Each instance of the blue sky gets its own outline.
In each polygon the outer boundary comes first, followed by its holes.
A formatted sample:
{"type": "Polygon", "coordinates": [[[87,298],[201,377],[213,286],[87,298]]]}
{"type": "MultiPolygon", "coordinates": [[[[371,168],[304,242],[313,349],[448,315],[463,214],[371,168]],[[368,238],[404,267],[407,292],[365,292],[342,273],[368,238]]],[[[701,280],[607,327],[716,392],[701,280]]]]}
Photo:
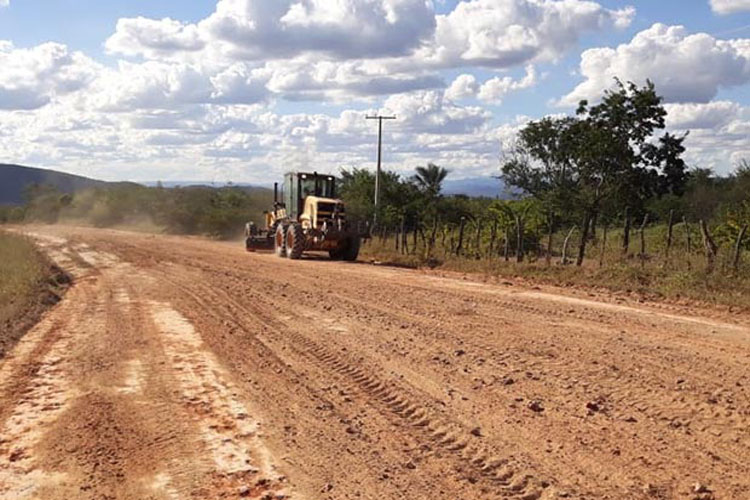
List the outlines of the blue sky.
{"type": "Polygon", "coordinates": [[[372,166],[372,128],[361,119],[368,111],[387,110],[401,115],[388,132],[386,152],[390,167],[405,173],[428,160],[446,165],[456,177],[491,176],[497,169],[498,157],[525,121],[549,114],[569,112],[577,98],[597,98],[614,76],[639,81],[653,79],[669,104],[671,129],[690,132],[688,158],[693,166],[709,166],[724,174],[750,153],[747,133],[750,129],[750,0],[633,1],[479,0],[432,2],[421,0],[355,0],[332,2],[297,0],[146,1],[142,0],[12,0],[0,12],[0,149],[0,161],[32,164],[110,179],[215,179],[266,183],[285,169],[315,165],[331,172],[343,166],[372,166]]]}

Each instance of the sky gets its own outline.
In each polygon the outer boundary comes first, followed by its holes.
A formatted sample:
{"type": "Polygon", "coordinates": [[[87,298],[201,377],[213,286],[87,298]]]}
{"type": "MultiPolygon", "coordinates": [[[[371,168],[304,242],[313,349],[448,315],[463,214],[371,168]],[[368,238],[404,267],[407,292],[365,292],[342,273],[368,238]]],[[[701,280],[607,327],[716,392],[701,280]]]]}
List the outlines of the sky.
{"type": "Polygon", "coordinates": [[[0,0],[0,162],[50,168],[107,180],[227,182],[269,184],[291,169],[336,173],[342,168],[375,168],[378,124],[364,118],[371,113],[396,114],[397,120],[384,124],[384,167],[408,175],[417,166],[432,162],[449,169],[453,179],[496,176],[504,153],[512,147],[515,135],[527,122],[549,115],[571,114],[581,99],[596,101],[617,78],[642,84],[650,78],[665,101],[669,131],[688,134],[686,158],[691,167],[708,167],[720,174],[730,173],[740,160],[750,157],[750,0],[296,0],[106,0],[0,0]]]}

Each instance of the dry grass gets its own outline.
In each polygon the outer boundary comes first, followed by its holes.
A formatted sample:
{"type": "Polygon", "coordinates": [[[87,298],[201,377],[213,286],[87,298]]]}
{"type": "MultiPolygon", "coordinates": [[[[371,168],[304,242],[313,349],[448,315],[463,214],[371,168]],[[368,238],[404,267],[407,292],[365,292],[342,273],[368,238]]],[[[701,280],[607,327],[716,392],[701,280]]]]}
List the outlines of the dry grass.
{"type": "Polygon", "coordinates": [[[13,235],[0,231],[0,322],[4,322],[13,315],[14,311],[25,304],[31,296],[35,296],[46,275],[47,267],[45,262],[34,246],[32,242],[21,236],[13,235]]]}
{"type": "MultiPolygon", "coordinates": [[[[706,273],[706,262],[697,235],[693,236],[693,251],[688,253],[680,240],[675,242],[668,263],[664,255],[663,228],[657,227],[647,233],[647,258],[641,259],[638,255],[640,244],[638,234],[634,235],[629,256],[623,256],[619,246],[621,234],[611,233],[600,265],[602,249],[601,240],[589,249],[588,257],[582,267],[560,264],[559,249],[554,250],[551,264],[547,265],[544,256],[529,255],[523,264],[515,262],[512,256],[507,263],[500,254],[492,258],[472,256],[472,248],[468,247],[469,256],[457,257],[438,247],[429,259],[424,248],[418,247],[416,253],[405,255],[395,252],[393,239],[382,242],[376,239],[363,246],[361,260],[374,260],[393,265],[411,267],[435,267],[445,270],[512,278],[523,278],[542,284],[598,289],[637,294],[651,299],[686,300],[707,304],[729,306],[750,310],[750,255],[745,251],[743,264],[736,274],[731,268],[731,247],[721,248],[713,273],[706,273]]],[[[576,249],[571,245],[571,255],[576,249]]],[[[556,241],[563,238],[558,235],[556,241]]]]}
{"type": "Polygon", "coordinates": [[[47,281],[51,270],[49,265],[28,239],[0,231],[0,358],[38,318],[44,307],[44,293],[50,293],[47,281]]]}

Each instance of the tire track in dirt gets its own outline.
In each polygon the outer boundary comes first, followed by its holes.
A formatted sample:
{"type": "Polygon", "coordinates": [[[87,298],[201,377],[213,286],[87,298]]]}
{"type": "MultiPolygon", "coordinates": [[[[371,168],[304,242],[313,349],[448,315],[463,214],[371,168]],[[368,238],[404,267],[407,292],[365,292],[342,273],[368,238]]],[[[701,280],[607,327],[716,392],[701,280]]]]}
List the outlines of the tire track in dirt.
{"type": "MultiPolygon", "coordinates": [[[[663,421],[673,429],[684,421],[680,416],[688,412],[693,420],[701,421],[695,410],[710,412],[705,420],[712,419],[717,427],[723,427],[725,434],[734,432],[735,439],[747,439],[746,433],[742,433],[742,425],[737,425],[738,421],[727,421],[707,404],[696,404],[693,409],[687,408],[679,402],[674,406],[670,406],[670,401],[663,400],[656,405],[646,406],[639,405],[639,411],[655,421],[663,421]],[[738,430],[742,434],[735,434],[738,430]]],[[[601,406],[605,399],[610,406],[631,407],[642,400],[653,399],[653,390],[648,388],[636,379],[629,385],[625,395],[620,397],[616,393],[604,388],[588,387],[579,392],[580,408],[594,399],[600,400],[591,404],[601,406]],[[586,395],[592,391],[604,395],[604,399],[598,395],[586,399],[586,395]]],[[[546,370],[558,373],[561,385],[568,386],[577,383],[582,374],[576,374],[576,362],[570,359],[564,360],[549,359],[545,356],[540,363],[531,363],[527,368],[535,369],[542,363],[546,370]]],[[[508,353],[501,353],[488,344],[477,343],[465,338],[462,342],[467,349],[483,353],[483,359],[508,359],[508,353]]],[[[738,447],[730,441],[727,445],[719,445],[722,455],[729,459],[737,455],[738,447]]],[[[397,316],[413,322],[429,322],[430,320],[408,313],[400,312],[397,316]]],[[[395,314],[375,305],[369,305],[367,311],[379,313],[383,319],[395,314]]],[[[349,302],[365,308],[365,304],[350,298],[336,296],[336,303],[340,304],[349,302]]],[[[619,374],[602,373],[602,381],[619,379],[619,374]]],[[[626,413],[614,417],[629,421],[633,415],[626,413]]],[[[705,438],[715,444],[715,436],[710,432],[705,438]]],[[[543,309],[531,306],[534,311],[543,314],[543,309]]],[[[703,431],[699,423],[695,428],[699,433],[703,431]]],[[[659,355],[647,354],[654,361],[659,355]]],[[[684,453],[689,454],[688,450],[683,447],[684,453]]],[[[254,300],[262,300],[256,296],[254,300]]],[[[663,369],[669,369],[665,364],[663,369]]],[[[381,320],[380,324],[387,323],[381,320]]],[[[503,366],[508,364],[502,361],[503,366]]]]}
{"type": "MultiPolygon", "coordinates": [[[[228,275],[226,272],[222,274],[228,275]]],[[[288,293],[290,293],[288,289],[287,292],[288,293]]],[[[292,292],[291,295],[294,295],[292,292]]],[[[256,298],[257,300],[257,297],[256,298]]],[[[583,407],[583,404],[582,405],[583,407]]]]}
{"type": "Polygon", "coordinates": [[[192,325],[180,314],[167,304],[152,302],[150,308],[152,317],[163,337],[162,343],[173,370],[178,373],[182,404],[194,415],[196,424],[200,429],[205,449],[212,455],[214,482],[211,493],[218,497],[227,494],[235,493],[246,484],[252,484],[244,495],[253,497],[271,493],[276,498],[287,497],[283,483],[285,477],[277,471],[274,461],[260,439],[260,423],[251,419],[252,413],[235,397],[236,387],[227,381],[228,377],[214,356],[210,354],[192,325]]]}
{"type": "MultiPolygon", "coordinates": [[[[259,318],[273,330],[255,337],[274,352],[284,352],[287,357],[291,348],[306,360],[316,362],[326,371],[338,373],[340,380],[344,380],[350,396],[359,393],[391,421],[395,430],[403,431],[403,423],[423,435],[424,439],[448,452],[458,463],[457,470],[463,470],[469,484],[485,481],[485,486],[497,497],[517,497],[529,500],[555,497],[554,489],[549,489],[550,481],[536,478],[526,465],[518,464],[491,445],[483,443],[464,426],[445,417],[434,406],[393,381],[387,381],[375,375],[379,370],[365,365],[362,360],[354,361],[339,352],[330,349],[297,332],[294,327],[267,314],[268,308],[260,307],[247,308],[219,290],[195,284],[190,287],[200,290],[201,300],[210,299],[213,304],[232,304],[240,314],[259,318]],[[277,339],[283,339],[284,343],[280,344],[277,339]]],[[[224,321],[242,321],[225,317],[224,321]]]]}

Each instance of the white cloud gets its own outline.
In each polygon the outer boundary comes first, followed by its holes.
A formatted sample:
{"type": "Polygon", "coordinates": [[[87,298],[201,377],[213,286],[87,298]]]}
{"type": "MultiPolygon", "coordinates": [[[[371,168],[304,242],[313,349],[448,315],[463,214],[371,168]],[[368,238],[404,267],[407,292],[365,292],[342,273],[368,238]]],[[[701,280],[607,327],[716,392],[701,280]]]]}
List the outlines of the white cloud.
{"type": "Polygon", "coordinates": [[[667,126],[671,128],[687,130],[706,129],[717,129],[726,125],[732,121],[738,118],[741,108],[739,104],[729,101],[716,101],[708,103],[698,103],[668,104],[665,106],[667,113],[667,126]]]}
{"type": "Polygon", "coordinates": [[[721,102],[693,105],[677,110],[669,109],[676,116],[668,118],[668,125],[679,132],[689,130],[690,132],[685,142],[686,148],[686,160],[689,165],[712,168],[717,172],[727,174],[741,159],[750,159],[750,108],[732,102],[721,102]]]}
{"type": "Polygon", "coordinates": [[[537,75],[534,67],[530,65],[526,67],[526,75],[520,80],[514,80],[510,77],[496,77],[485,82],[480,88],[478,92],[478,98],[482,101],[489,103],[497,104],[501,103],[503,98],[509,93],[513,91],[530,88],[536,85],[537,81],[537,75]]]}
{"type": "Polygon", "coordinates": [[[469,0],[458,4],[449,14],[437,16],[437,28],[434,43],[417,54],[434,64],[446,67],[473,65],[503,68],[531,62],[556,60],[577,43],[581,35],[587,32],[612,27],[623,28],[629,25],[636,11],[630,6],[619,10],[609,10],[592,1],[574,0],[555,1],[547,0],[469,0]]]}
{"type": "Polygon", "coordinates": [[[682,26],[670,26],[655,24],[650,28],[635,35],[631,42],[613,48],[598,48],[586,50],[581,57],[580,71],[585,80],[560,101],[565,105],[573,105],[582,99],[594,99],[601,95],[603,90],[612,86],[614,77],[643,84],[647,78],[655,82],[658,92],[671,102],[707,102],[714,98],[720,89],[746,84],[750,81],[750,39],[719,40],[705,33],[691,34],[682,26]]]}
{"type": "Polygon", "coordinates": [[[8,7],[10,3],[10,0],[0,0],[0,8],[4,7],[8,7]]]}
{"type": "MultiPolygon", "coordinates": [[[[491,112],[476,103],[498,103],[512,92],[538,85],[535,64],[557,60],[576,46],[584,33],[630,25],[634,9],[609,10],[590,0],[465,0],[447,15],[436,15],[428,0],[220,0],[213,15],[198,23],[138,18],[121,20],[105,45],[109,53],[125,58],[109,69],[56,43],[21,50],[0,41],[0,156],[20,162],[61,168],[104,178],[229,180],[263,182],[282,174],[285,168],[313,168],[334,173],[341,166],[372,166],[377,129],[364,115],[378,111],[396,114],[399,119],[386,126],[385,165],[405,173],[430,160],[454,170],[456,176],[495,174],[500,144],[511,139],[528,117],[498,125],[491,112]],[[332,112],[289,113],[296,99],[336,103],[332,112]],[[480,65],[501,75],[481,82],[473,72],[480,65]],[[505,68],[526,67],[525,77],[502,76],[505,68]],[[443,69],[458,69],[461,74],[446,85],[443,69]]],[[[689,35],[683,28],[655,25],[616,49],[593,49],[584,53],[580,70],[585,80],[566,99],[597,96],[617,76],[638,81],[651,77],[670,100],[668,126],[674,130],[692,130],[687,140],[689,161],[726,170],[731,162],[750,151],[750,110],[730,101],[710,102],[719,89],[749,83],[750,40],[721,41],[705,34],[689,35]]]]}
{"type": "Polygon", "coordinates": [[[459,100],[475,96],[479,89],[479,85],[474,75],[468,74],[462,74],[457,77],[445,91],[445,98],[451,100],[459,100]]]}
{"type": "Polygon", "coordinates": [[[750,0],[710,0],[710,5],[714,12],[722,15],[735,13],[737,12],[750,11],[750,0]]]}
{"type": "Polygon", "coordinates": [[[67,94],[78,90],[89,84],[100,70],[100,66],[80,52],[70,52],[66,46],[50,42],[28,49],[15,48],[11,42],[0,40],[0,109],[21,109],[28,110],[42,107],[58,96],[67,94]]]}
{"type": "Polygon", "coordinates": [[[385,102],[383,106],[386,113],[397,115],[400,129],[418,133],[463,134],[475,132],[488,123],[491,117],[491,113],[479,107],[465,106],[458,106],[444,99],[443,92],[435,91],[420,91],[412,93],[390,96],[385,102]]]}
{"type": "Polygon", "coordinates": [[[457,101],[468,98],[478,98],[480,101],[491,104],[499,105],[507,94],[514,91],[530,88],[536,85],[537,81],[537,74],[533,65],[527,65],[525,76],[519,80],[514,80],[511,76],[501,77],[494,77],[480,84],[474,75],[468,74],[462,74],[457,77],[444,92],[445,99],[452,101],[457,101]]]}
{"type": "Polygon", "coordinates": [[[401,57],[410,53],[433,36],[436,22],[431,0],[219,0],[213,13],[198,23],[186,24],[170,19],[129,18],[118,21],[116,31],[104,44],[110,53],[128,56],[142,56],[149,59],[165,59],[229,65],[235,62],[263,62],[271,60],[288,60],[313,53],[317,59],[346,60],[377,58],[389,56],[401,57]]]}
{"type": "Polygon", "coordinates": [[[174,20],[167,18],[156,20],[139,17],[137,18],[125,18],[118,20],[115,33],[105,42],[106,49],[111,53],[116,53],[129,56],[142,55],[148,58],[157,58],[170,55],[176,52],[189,52],[201,50],[205,47],[205,43],[195,25],[186,25],[174,20]]]}

